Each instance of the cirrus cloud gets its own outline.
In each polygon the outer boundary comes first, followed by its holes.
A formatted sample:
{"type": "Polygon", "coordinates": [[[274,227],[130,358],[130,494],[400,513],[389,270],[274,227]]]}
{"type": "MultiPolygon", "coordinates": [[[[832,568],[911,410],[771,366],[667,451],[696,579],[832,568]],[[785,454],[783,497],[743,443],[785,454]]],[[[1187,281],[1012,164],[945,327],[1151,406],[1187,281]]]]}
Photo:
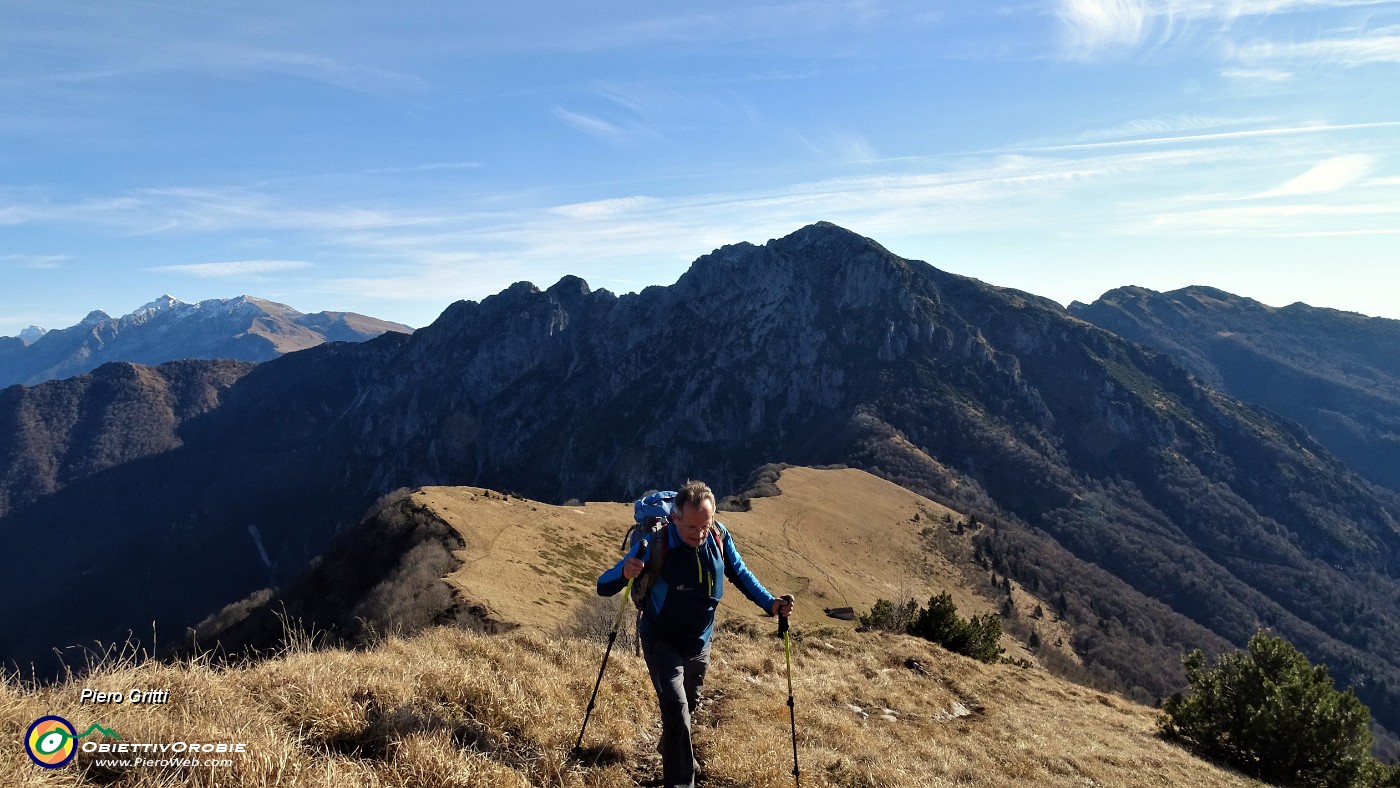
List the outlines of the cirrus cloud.
{"type": "Polygon", "coordinates": [[[1303,173],[1275,188],[1258,196],[1265,197],[1292,196],[1316,194],[1337,191],[1355,182],[1371,170],[1374,162],[1373,157],[1366,155],[1347,155],[1330,158],[1315,165],[1303,173]]]}
{"type": "Polygon", "coordinates": [[[146,270],[187,274],[201,278],[214,278],[256,275],[308,268],[313,266],[311,262],[294,260],[248,260],[244,261],[212,262],[168,265],[151,267],[146,270]]]}
{"type": "Polygon", "coordinates": [[[1148,8],[1142,0],[1060,0],[1059,15],[1065,27],[1068,50],[1073,58],[1086,59],[1111,48],[1126,48],[1135,46],[1142,40],[1148,17],[1148,8]]]}

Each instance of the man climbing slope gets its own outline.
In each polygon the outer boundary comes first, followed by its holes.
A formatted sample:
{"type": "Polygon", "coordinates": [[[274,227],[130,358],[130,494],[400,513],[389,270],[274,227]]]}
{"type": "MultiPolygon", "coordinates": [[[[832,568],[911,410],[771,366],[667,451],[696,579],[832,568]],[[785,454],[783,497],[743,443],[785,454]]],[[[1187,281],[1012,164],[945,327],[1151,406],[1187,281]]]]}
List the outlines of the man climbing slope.
{"type": "Polygon", "coordinates": [[[692,788],[698,769],[691,740],[691,719],[710,659],[710,642],[717,606],[722,596],[726,577],[766,613],[786,616],[792,613],[794,598],[791,594],[776,598],[747,570],[728,530],[714,518],[716,501],[713,493],[704,482],[690,481],[677,492],[668,526],[654,537],[667,540],[665,546],[647,545],[646,553],[639,556],[644,542],[638,542],[621,561],[598,578],[597,589],[601,596],[613,596],[648,566],[643,559],[664,561],[643,603],[639,632],[648,670],[657,693],[663,727],[660,745],[664,783],[669,788],[692,788]]]}

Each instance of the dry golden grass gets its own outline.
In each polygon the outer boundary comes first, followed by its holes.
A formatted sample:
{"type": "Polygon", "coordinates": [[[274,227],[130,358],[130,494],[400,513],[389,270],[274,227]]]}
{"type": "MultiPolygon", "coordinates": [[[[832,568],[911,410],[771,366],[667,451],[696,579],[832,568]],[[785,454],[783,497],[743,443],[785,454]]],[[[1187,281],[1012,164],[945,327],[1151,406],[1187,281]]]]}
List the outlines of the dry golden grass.
{"type": "MultiPolygon", "coordinates": [[[[750,569],[774,594],[795,593],[799,601],[793,623],[854,628],[856,624],[825,618],[824,607],[852,607],[864,613],[881,597],[897,601],[912,598],[922,604],[941,591],[949,591],[964,617],[998,611],[1001,602],[969,582],[969,572],[984,573],[972,564],[971,535],[953,536],[951,524],[966,516],[868,473],[854,469],[822,470],[794,467],[784,470],[778,482],[780,496],[754,499],[751,512],[720,512],[750,569]]],[[[552,633],[573,619],[579,601],[593,595],[596,577],[619,558],[619,542],[633,519],[631,504],[589,503],[583,506],[555,506],[473,487],[427,487],[414,492],[411,499],[460,534],[466,546],[455,555],[463,564],[444,579],[468,603],[486,608],[495,622],[552,633]]],[[[719,621],[761,619],[762,613],[735,592],[719,609],[719,621]]],[[[1048,649],[1069,638],[1065,625],[1047,619],[1036,623],[1048,649]]],[[[1038,659],[1009,635],[1002,641],[1009,657],[1038,659]]],[[[1016,588],[1016,605],[1027,613],[1043,602],[1016,588]]]]}
{"type": "MultiPolygon", "coordinates": [[[[494,637],[439,627],[410,638],[390,638],[366,651],[296,649],[268,661],[220,670],[205,664],[115,663],[68,684],[36,688],[7,680],[0,685],[0,785],[233,786],[629,786],[660,772],[654,751],[657,728],[654,696],[642,662],[625,649],[614,649],[587,734],[583,762],[570,755],[603,652],[600,644],[524,631],[494,637]],[[97,755],[80,753],[74,763],[52,772],[29,764],[19,743],[30,721],[56,713],[83,727],[99,721],[131,741],[245,741],[250,747],[228,767],[194,769],[148,766],[113,769],[96,766],[97,755]],[[79,706],[83,686],[109,689],[168,688],[171,702],[163,706],[79,706]]],[[[1037,669],[977,663],[911,637],[860,634],[809,626],[795,631],[793,668],[803,784],[811,786],[1240,786],[1256,784],[1206,764],[1156,737],[1152,710],[1050,677],[1037,669]]],[[[718,633],[695,738],[712,786],[791,786],[791,746],[782,642],[750,630],[718,633]]]]}

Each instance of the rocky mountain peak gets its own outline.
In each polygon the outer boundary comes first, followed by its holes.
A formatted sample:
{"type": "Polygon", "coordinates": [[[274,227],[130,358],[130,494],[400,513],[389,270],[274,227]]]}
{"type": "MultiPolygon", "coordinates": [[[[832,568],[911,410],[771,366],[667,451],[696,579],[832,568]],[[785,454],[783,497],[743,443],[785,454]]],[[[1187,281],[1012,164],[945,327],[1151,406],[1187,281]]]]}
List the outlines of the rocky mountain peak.
{"type": "Polygon", "coordinates": [[[1240,296],[1214,287],[1199,285],[1193,285],[1163,294],[1167,298],[1173,300],[1189,300],[1207,308],[1234,310],[1274,311],[1274,308],[1248,297],[1240,296]]]}
{"type": "Polygon", "coordinates": [[[498,294],[487,298],[488,301],[493,298],[511,299],[526,298],[536,295],[542,292],[534,283],[527,281],[520,281],[512,284],[505,290],[498,294]]]}
{"type": "Polygon", "coordinates": [[[125,324],[146,322],[160,315],[168,313],[191,306],[168,294],[165,294],[143,305],[120,319],[120,323],[125,324]]]}
{"type": "Polygon", "coordinates": [[[724,246],[696,260],[676,284],[675,295],[686,298],[733,298],[738,294],[752,293],[759,302],[770,303],[778,299],[802,298],[803,294],[838,293],[843,301],[867,302],[878,291],[888,295],[897,291],[909,264],[872,240],[828,222],[818,222],[760,246],[744,243],[724,246]]]}
{"type": "MultiPolygon", "coordinates": [[[[1156,291],[1141,286],[1124,286],[1104,292],[1098,299],[1098,303],[1121,304],[1125,302],[1137,301],[1159,295],[1156,291]]],[[[1072,303],[1087,306],[1089,305],[1076,301],[1072,303]]]]}
{"type": "Polygon", "coordinates": [[[778,246],[794,250],[821,249],[838,250],[845,253],[867,251],[874,251],[888,255],[888,251],[874,240],[827,221],[820,221],[804,227],[776,241],[778,246]]]}
{"type": "Polygon", "coordinates": [[[545,292],[563,300],[571,300],[586,296],[592,292],[587,282],[581,278],[571,275],[565,275],[557,282],[548,288],[545,292]]]}
{"type": "Polygon", "coordinates": [[[291,308],[285,306],[246,295],[240,295],[229,299],[212,299],[200,302],[199,306],[203,309],[212,312],[232,314],[246,314],[267,313],[271,311],[269,307],[283,310],[291,308]]]}
{"type": "Polygon", "coordinates": [[[101,309],[91,311],[78,325],[87,325],[112,320],[111,316],[101,309]]]}
{"type": "Polygon", "coordinates": [[[141,312],[149,310],[158,311],[169,309],[186,304],[168,293],[160,296],[135,310],[137,312],[141,312]]]}
{"type": "Polygon", "coordinates": [[[19,338],[27,344],[32,344],[47,333],[47,329],[36,325],[31,325],[19,333],[19,338]]]}

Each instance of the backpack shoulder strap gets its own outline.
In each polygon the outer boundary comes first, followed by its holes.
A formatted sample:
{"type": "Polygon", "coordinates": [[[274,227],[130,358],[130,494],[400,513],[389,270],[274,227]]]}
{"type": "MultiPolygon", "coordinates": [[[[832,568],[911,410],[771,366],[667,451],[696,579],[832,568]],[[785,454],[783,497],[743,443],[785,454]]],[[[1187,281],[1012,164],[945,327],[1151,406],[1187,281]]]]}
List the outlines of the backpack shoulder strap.
{"type": "Polygon", "coordinates": [[[650,549],[659,559],[663,560],[669,546],[669,535],[668,520],[662,516],[653,519],[648,528],[650,549]]]}
{"type": "Polygon", "coordinates": [[[659,577],[663,568],[669,545],[669,537],[668,520],[664,517],[655,517],[650,519],[643,528],[648,544],[648,550],[643,571],[637,577],[633,585],[633,601],[639,610],[643,608],[644,600],[659,577]]]}

